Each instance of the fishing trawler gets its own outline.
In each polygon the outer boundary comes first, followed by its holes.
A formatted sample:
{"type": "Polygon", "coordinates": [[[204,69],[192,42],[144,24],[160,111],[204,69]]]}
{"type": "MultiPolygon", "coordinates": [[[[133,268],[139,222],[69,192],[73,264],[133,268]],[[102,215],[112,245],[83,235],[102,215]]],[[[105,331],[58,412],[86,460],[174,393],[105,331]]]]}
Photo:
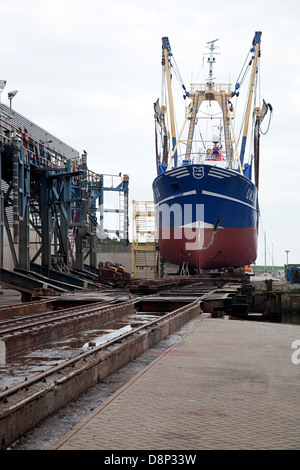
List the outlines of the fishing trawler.
{"type": "Polygon", "coordinates": [[[239,98],[241,82],[237,82],[233,90],[230,84],[218,84],[214,82],[213,67],[216,62],[215,56],[216,40],[207,43],[209,73],[205,83],[192,83],[189,92],[185,87],[175,61],[168,37],[162,37],[162,53],[163,85],[161,103],[157,100],[154,105],[157,176],[153,182],[153,192],[156,214],[158,245],[162,260],[179,266],[188,273],[202,273],[208,271],[218,271],[230,268],[238,268],[254,263],[257,255],[258,221],[259,145],[260,125],[267,112],[272,107],[264,102],[262,108],[256,107],[254,101],[260,55],[261,33],[256,31],[249,52],[251,57],[248,66],[250,74],[250,82],[246,100],[247,105],[241,128],[241,145],[235,135],[233,99],[239,98]],[[185,104],[185,113],[180,131],[176,133],[175,120],[175,110],[172,87],[173,75],[178,76],[185,104]],[[253,117],[254,148],[249,150],[249,158],[246,160],[246,153],[249,122],[253,117]],[[211,126],[209,133],[207,123],[211,126]]]}

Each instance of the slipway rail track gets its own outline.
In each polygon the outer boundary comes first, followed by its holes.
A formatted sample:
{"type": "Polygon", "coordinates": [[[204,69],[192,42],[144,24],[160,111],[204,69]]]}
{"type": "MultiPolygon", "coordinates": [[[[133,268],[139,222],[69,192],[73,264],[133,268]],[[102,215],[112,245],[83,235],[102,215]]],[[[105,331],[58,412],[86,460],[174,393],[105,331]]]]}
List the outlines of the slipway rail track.
{"type": "Polygon", "coordinates": [[[43,367],[42,371],[32,374],[28,369],[26,377],[21,377],[20,381],[0,392],[0,442],[2,450],[7,448],[42,420],[62,407],[163,339],[177,330],[186,323],[204,312],[217,316],[225,310],[231,310],[241,285],[237,284],[227,284],[217,288],[214,283],[198,282],[193,285],[172,289],[126,301],[113,300],[74,307],[52,312],[44,312],[11,320],[5,320],[0,323],[0,356],[5,351],[4,362],[16,357],[24,351],[33,351],[51,344],[51,348],[56,348],[55,341],[61,341],[75,334],[102,328],[115,322],[119,324],[133,317],[131,326],[119,329],[119,333],[112,338],[108,335],[102,342],[90,341],[87,348],[77,349],[70,358],[54,365],[43,367]]]}
{"type": "MultiPolygon", "coordinates": [[[[195,301],[162,315],[114,339],[82,353],[75,357],[32,377],[28,377],[22,382],[0,393],[0,436],[1,448],[5,449],[43,419],[48,416],[110,374],[177,329],[188,321],[201,313],[199,301],[195,301]]],[[[139,301],[132,301],[109,310],[117,313],[133,311],[139,301]]],[[[102,314],[109,313],[103,309],[102,314]]],[[[18,334],[24,334],[24,329],[18,334]]],[[[2,335],[2,341],[6,338],[2,335]]]]}

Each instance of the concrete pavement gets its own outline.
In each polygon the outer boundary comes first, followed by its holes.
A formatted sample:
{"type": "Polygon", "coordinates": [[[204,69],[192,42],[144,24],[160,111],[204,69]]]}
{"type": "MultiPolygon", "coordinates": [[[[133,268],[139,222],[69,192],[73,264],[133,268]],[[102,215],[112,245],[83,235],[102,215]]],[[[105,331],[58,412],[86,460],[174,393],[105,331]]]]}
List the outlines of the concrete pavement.
{"type": "Polygon", "coordinates": [[[54,450],[150,450],[261,449],[300,449],[300,360],[300,326],[242,321],[215,319],[200,316],[197,325],[178,342],[141,371],[50,448],[54,450]]]}

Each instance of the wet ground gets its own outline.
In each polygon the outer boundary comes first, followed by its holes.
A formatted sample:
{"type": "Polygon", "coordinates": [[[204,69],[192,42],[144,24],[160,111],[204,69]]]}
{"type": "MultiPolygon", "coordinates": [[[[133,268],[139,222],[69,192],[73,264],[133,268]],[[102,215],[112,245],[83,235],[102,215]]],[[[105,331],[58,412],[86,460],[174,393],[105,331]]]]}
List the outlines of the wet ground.
{"type": "Polygon", "coordinates": [[[140,356],[93,387],[77,399],[62,408],[52,416],[47,418],[10,447],[11,449],[18,450],[46,450],[84,418],[90,414],[93,410],[109,397],[132,377],[149,364],[167,349],[174,345],[178,341],[200,321],[199,317],[192,320],[186,324],[179,330],[149,349],[140,356]]]}
{"type": "Polygon", "coordinates": [[[0,287],[0,306],[7,305],[22,303],[21,293],[13,289],[8,289],[1,286],[0,287]]]}
{"type": "Polygon", "coordinates": [[[158,319],[156,315],[137,313],[126,316],[119,320],[105,323],[101,328],[87,330],[79,333],[36,348],[7,357],[0,351],[0,392],[4,390],[20,383],[32,376],[40,373],[63,362],[73,358],[84,352],[106,343],[152,320],[158,319]]]}

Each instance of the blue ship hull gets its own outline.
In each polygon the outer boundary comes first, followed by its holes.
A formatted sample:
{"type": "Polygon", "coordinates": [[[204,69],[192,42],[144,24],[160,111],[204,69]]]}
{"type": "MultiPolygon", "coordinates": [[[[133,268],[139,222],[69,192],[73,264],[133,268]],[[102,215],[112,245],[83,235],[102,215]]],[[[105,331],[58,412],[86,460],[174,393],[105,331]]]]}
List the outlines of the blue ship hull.
{"type": "Polygon", "coordinates": [[[188,263],[189,267],[195,268],[200,272],[205,269],[219,269],[247,265],[252,263],[256,260],[258,219],[257,189],[253,183],[245,176],[233,170],[222,168],[206,163],[201,165],[197,164],[184,165],[158,175],[153,182],[153,191],[156,210],[156,217],[159,247],[162,258],[168,262],[181,265],[184,261],[188,263]]]}

